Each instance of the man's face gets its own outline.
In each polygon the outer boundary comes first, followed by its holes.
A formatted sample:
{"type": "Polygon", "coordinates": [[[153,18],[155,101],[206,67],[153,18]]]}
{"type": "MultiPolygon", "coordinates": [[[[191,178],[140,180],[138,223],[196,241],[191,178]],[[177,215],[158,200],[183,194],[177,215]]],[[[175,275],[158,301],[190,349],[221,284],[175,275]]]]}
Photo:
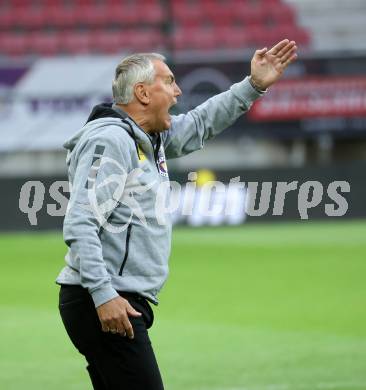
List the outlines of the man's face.
{"type": "Polygon", "coordinates": [[[175,81],[174,75],[167,65],[163,62],[158,60],[152,60],[155,68],[155,79],[153,83],[147,86],[150,96],[149,111],[152,117],[152,124],[154,131],[159,132],[167,130],[171,125],[171,118],[169,112],[170,108],[177,103],[177,97],[181,95],[182,93],[175,81]]]}

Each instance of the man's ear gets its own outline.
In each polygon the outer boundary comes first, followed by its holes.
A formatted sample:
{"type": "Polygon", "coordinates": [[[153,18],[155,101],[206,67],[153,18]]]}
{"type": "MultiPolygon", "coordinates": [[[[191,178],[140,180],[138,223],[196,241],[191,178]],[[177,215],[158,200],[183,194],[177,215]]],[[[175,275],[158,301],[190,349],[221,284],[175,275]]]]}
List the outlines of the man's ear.
{"type": "Polygon", "coordinates": [[[137,100],[141,103],[145,105],[149,104],[150,100],[150,96],[149,92],[146,87],[147,86],[142,83],[136,83],[134,87],[134,93],[136,97],[137,100]]]}

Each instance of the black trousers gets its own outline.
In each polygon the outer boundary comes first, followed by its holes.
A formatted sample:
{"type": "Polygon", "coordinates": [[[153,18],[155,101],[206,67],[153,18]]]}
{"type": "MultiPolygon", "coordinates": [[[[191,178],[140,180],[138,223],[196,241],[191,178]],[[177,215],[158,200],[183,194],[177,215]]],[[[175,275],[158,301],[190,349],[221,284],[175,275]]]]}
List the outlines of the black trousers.
{"type": "Polygon", "coordinates": [[[115,334],[103,332],[93,301],[87,290],[80,286],[61,285],[59,299],[59,308],[62,320],[70,339],[81,354],[85,356],[88,364],[87,368],[94,390],[164,390],[160,373],[147,330],[153,324],[153,312],[146,299],[136,294],[120,292],[120,295],[127,299],[132,306],[143,315],[138,318],[129,317],[134,330],[134,339],[115,334]]]}

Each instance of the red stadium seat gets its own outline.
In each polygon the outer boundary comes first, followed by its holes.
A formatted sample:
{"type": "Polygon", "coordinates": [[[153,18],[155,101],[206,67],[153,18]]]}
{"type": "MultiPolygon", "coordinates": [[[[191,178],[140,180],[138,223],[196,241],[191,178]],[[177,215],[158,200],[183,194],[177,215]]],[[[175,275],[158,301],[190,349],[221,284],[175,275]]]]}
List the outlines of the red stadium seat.
{"type": "Polygon", "coordinates": [[[264,26],[260,26],[256,25],[257,26],[248,26],[248,28],[246,28],[247,38],[247,47],[252,49],[260,47],[261,48],[265,46],[268,46],[270,41],[271,41],[271,33],[267,30],[262,27],[264,26]]]}
{"type": "Polygon", "coordinates": [[[302,44],[307,45],[309,42],[309,37],[305,30],[304,30],[292,25],[283,25],[279,26],[263,28],[263,26],[254,26],[248,30],[249,46],[254,48],[259,47],[270,46],[281,40],[286,38],[295,40],[298,44],[302,44]]]}
{"type": "Polygon", "coordinates": [[[0,52],[12,56],[16,56],[23,55],[27,54],[27,43],[26,36],[17,34],[9,33],[4,33],[0,35],[0,52]]]}
{"type": "Polygon", "coordinates": [[[35,1],[30,0],[12,0],[8,2],[10,7],[26,6],[30,6],[35,3],[33,2],[35,1]]]}
{"type": "Polygon", "coordinates": [[[194,21],[202,21],[204,15],[199,3],[183,3],[173,2],[172,6],[172,10],[173,18],[177,20],[178,24],[180,22],[196,20],[194,21]]]}
{"type": "Polygon", "coordinates": [[[79,6],[74,8],[75,18],[75,24],[79,26],[83,26],[98,27],[103,26],[108,24],[108,15],[106,7],[102,5],[94,6],[85,5],[79,6]]]}
{"type": "Polygon", "coordinates": [[[138,7],[134,6],[125,6],[121,5],[114,5],[106,8],[108,23],[112,23],[117,24],[120,26],[126,24],[130,24],[139,23],[140,17],[140,11],[138,7]]]}
{"type": "Polygon", "coordinates": [[[218,40],[218,46],[222,48],[243,48],[247,46],[248,42],[248,35],[244,27],[223,27],[217,29],[216,35],[218,40]]]}
{"type": "Polygon", "coordinates": [[[47,7],[47,11],[48,19],[47,23],[51,26],[59,28],[64,28],[71,27],[75,26],[76,22],[76,15],[74,9],[66,7],[61,7],[56,5],[52,5],[47,7]]]}
{"type": "Polygon", "coordinates": [[[108,7],[105,7],[108,16],[108,20],[106,24],[114,23],[119,25],[124,24],[134,24],[141,25],[141,23],[152,24],[157,24],[163,22],[164,18],[164,12],[162,7],[158,4],[149,4],[142,6],[137,5],[140,4],[136,2],[135,4],[121,5],[112,5],[108,7]]]}
{"type": "Polygon", "coordinates": [[[151,51],[158,50],[161,46],[162,41],[163,43],[161,32],[157,29],[149,29],[138,32],[132,30],[129,36],[130,48],[134,51],[144,51],[146,50],[151,51]]]}
{"type": "Polygon", "coordinates": [[[293,9],[293,8],[286,4],[282,3],[278,4],[275,4],[266,6],[265,9],[266,9],[265,22],[271,21],[271,20],[276,22],[278,23],[295,24],[296,20],[295,13],[293,9]]]}
{"type": "Polygon", "coordinates": [[[300,27],[289,25],[282,25],[278,27],[276,31],[276,35],[278,39],[282,39],[286,38],[294,40],[298,43],[296,44],[301,44],[302,46],[307,45],[310,43],[310,36],[308,32],[304,29],[300,27]]]}
{"type": "Polygon", "coordinates": [[[43,1],[43,6],[47,8],[55,6],[61,7],[65,6],[65,3],[68,4],[64,1],[66,0],[46,0],[48,1],[43,1]]]}
{"type": "Polygon", "coordinates": [[[141,8],[140,17],[142,22],[151,23],[151,24],[155,24],[163,22],[164,18],[164,11],[162,7],[158,4],[152,4],[148,5],[144,6],[146,7],[141,8]]]}
{"type": "Polygon", "coordinates": [[[100,2],[97,0],[73,0],[72,3],[75,7],[82,6],[95,6],[100,5],[100,2]]]}
{"type": "Polygon", "coordinates": [[[102,30],[98,30],[91,33],[91,37],[92,47],[93,52],[111,54],[117,53],[123,51],[125,48],[125,43],[128,38],[122,35],[120,31],[114,32],[109,32],[102,30]]]}
{"type": "Polygon", "coordinates": [[[159,31],[154,29],[150,29],[138,32],[135,30],[122,29],[121,31],[109,32],[101,31],[97,31],[91,34],[92,48],[93,52],[114,54],[112,53],[119,53],[125,51],[143,51],[147,50],[151,51],[162,46],[162,37],[159,31]]]}
{"type": "Polygon", "coordinates": [[[309,31],[304,28],[298,28],[297,31],[295,38],[296,42],[303,45],[304,46],[309,46],[311,42],[311,35],[309,31]]]}
{"type": "Polygon", "coordinates": [[[233,19],[246,25],[255,25],[262,24],[266,14],[265,8],[260,6],[256,6],[254,7],[247,3],[243,3],[236,6],[235,10],[236,10],[235,14],[233,19]]]}
{"type": "Polygon", "coordinates": [[[139,0],[135,2],[131,0],[130,1],[122,0],[103,0],[103,3],[107,6],[125,6],[136,5],[142,11],[145,6],[148,5],[155,4],[159,5],[160,4],[160,0],[139,0]]]}
{"type": "Polygon", "coordinates": [[[269,45],[282,38],[295,39],[299,44],[308,45],[310,41],[309,33],[296,24],[296,14],[293,8],[282,0],[171,0],[165,9],[160,0],[75,0],[71,1],[57,0],[10,0],[0,5],[0,31],[4,32],[7,39],[1,38],[2,52],[6,55],[17,55],[35,53],[42,55],[53,55],[59,53],[104,53],[111,54],[126,50],[140,51],[144,50],[163,49],[171,39],[176,50],[211,50],[227,48],[239,49],[244,48],[257,48],[265,45],[269,45]],[[172,11],[172,20],[175,30],[171,38],[161,33],[168,16],[172,11]]]}
{"type": "Polygon", "coordinates": [[[41,28],[45,26],[48,19],[48,15],[44,8],[39,6],[35,7],[24,6],[22,7],[15,7],[14,10],[15,16],[14,20],[14,24],[20,27],[25,28],[34,29],[41,28]]]}
{"type": "Polygon", "coordinates": [[[233,20],[233,16],[236,10],[231,8],[225,3],[218,3],[205,1],[202,5],[202,9],[203,17],[207,20],[211,21],[215,25],[223,26],[221,25],[227,26],[231,24],[233,20]]]}
{"type": "Polygon", "coordinates": [[[10,9],[6,9],[8,10],[2,10],[0,13],[0,25],[1,29],[7,29],[13,26],[14,22],[15,22],[16,16],[14,12],[10,9]]]}
{"type": "Polygon", "coordinates": [[[60,52],[61,47],[60,43],[60,36],[56,34],[50,34],[37,32],[30,35],[28,41],[28,45],[29,49],[32,53],[36,53],[36,54],[49,56],[50,55],[55,55],[60,52]]]}
{"type": "Polygon", "coordinates": [[[60,46],[62,51],[66,53],[77,54],[85,54],[90,53],[92,49],[91,34],[87,32],[77,33],[79,32],[67,32],[61,35],[61,41],[60,46]]]}
{"type": "Polygon", "coordinates": [[[176,31],[174,37],[174,46],[176,50],[187,49],[204,50],[216,48],[217,40],[214,29],[194,28],[182,30],[182,29],[176,31]]]}

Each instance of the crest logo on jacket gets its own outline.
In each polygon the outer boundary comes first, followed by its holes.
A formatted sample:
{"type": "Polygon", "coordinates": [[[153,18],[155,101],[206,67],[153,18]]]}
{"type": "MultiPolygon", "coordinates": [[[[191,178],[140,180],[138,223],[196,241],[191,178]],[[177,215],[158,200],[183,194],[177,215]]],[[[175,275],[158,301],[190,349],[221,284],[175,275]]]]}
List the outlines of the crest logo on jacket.
{"type": "Polygon", "coordinates": [[[165,155],[163,147],[160,147],[158,154],[158,160],[157,162],[158,168],[160,175],[165,176],[163,177],[168,177],[168,170],[165,155]]]}

